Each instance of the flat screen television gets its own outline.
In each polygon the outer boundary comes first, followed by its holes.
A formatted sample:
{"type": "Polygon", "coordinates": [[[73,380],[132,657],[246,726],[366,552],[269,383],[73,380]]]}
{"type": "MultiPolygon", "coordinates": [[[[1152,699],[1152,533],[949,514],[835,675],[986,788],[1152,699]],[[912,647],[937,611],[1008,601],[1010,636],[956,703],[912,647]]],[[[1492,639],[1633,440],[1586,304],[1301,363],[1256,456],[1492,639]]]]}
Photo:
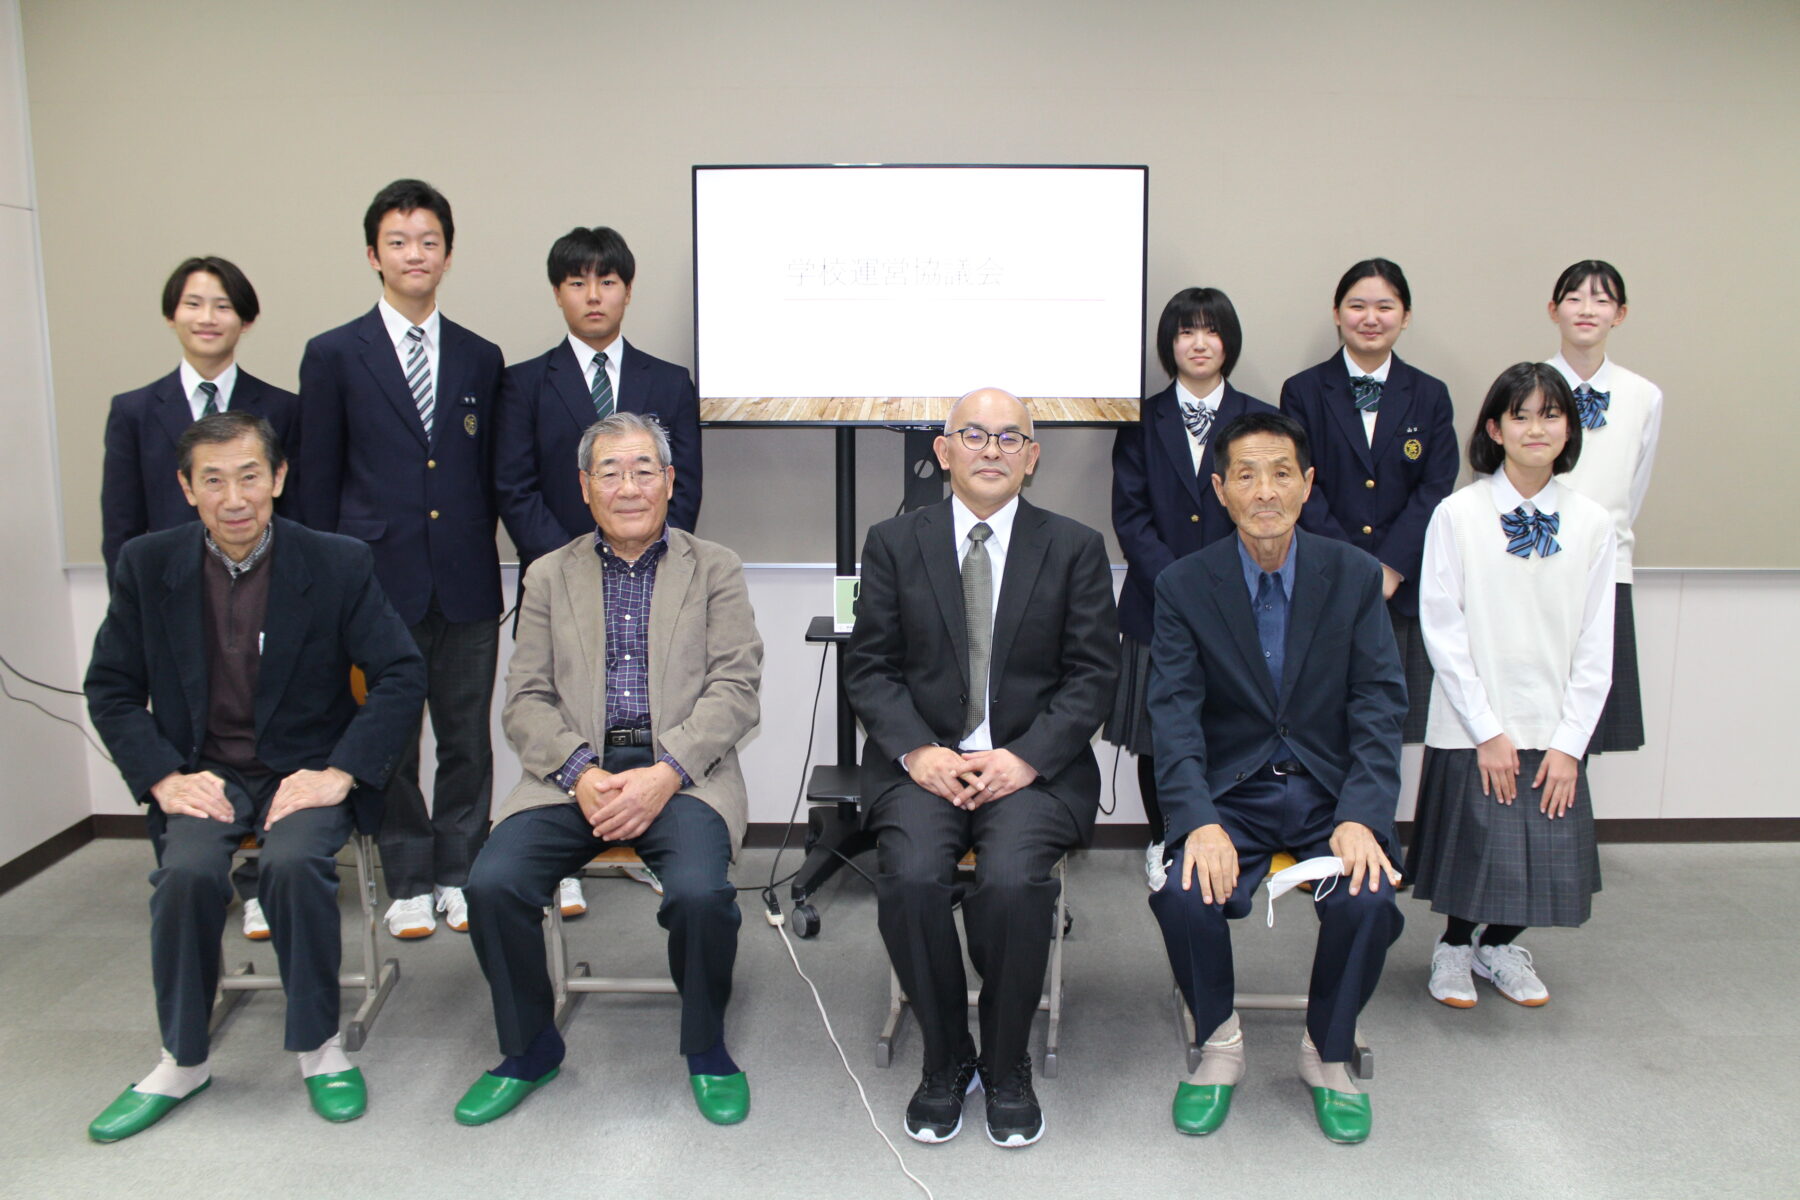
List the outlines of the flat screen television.
{"type": "Polygon", "coordinates": [[[941,423],[953,399],[980,386],[1000,386],[1027,400],[1038,424],[1112,424],[1136,419],[1144,384],[1147,170],[1146,166],[838,165],[694,166],[693,202],[696,377],[702,419],[710,423],[921,426],[941,423]]]}

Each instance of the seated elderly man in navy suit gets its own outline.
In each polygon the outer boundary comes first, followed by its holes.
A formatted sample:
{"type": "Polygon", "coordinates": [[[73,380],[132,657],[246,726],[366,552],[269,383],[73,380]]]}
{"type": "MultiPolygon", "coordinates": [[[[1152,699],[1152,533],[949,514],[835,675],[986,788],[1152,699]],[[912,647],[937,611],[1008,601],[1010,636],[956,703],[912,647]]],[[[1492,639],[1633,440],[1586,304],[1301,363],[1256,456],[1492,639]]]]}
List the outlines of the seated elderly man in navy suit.
{"type": "Polygon", "coordinates": [[[184,432],[179,447],[180,483],[201,521],[133,539],[120,552],[108,614],[98,632],[85,684],[91,718],[135,797],[147,806],[158,868],[151,874],[151,960],[163,1049],[160,1065],[117,1098],[90,1126],[90,1137],[108,1143],[138,1133],[210,1084],[208,1023],[217,989],[232,851],[251,833],[263,843],[259,886],[287,994],[286,1047],[296,1053],[314,1111],[331,1122],[359,1117],[367,1104],[364,1080],[344,1055],[338,1033],[339,926],[336,856],[355,828],[371,833],[380,822],[381,790],[418,719],[426,685],[421,655],[377,583],[369,549],[353,539],[317,532],[272,515],[287,476],[282,450],[267,421],[245,411],[205,415],[184,432]],[[361,667],[369,685],[360,708],[350,688],[351,665],[361,667]]]}
{"type": "Polygon", "coordinates": [[[1342,874],[1318,883],[1314,898],[1320,925],[1299,1062],[1322,1132],[1335,1142],[1361,1142],[1370,1131],[1370,1103],[1348,1073],[1358,1015],[1375,990],[1387,952],[1404,925],[1393,896],[1394,818],[1406,689],[1376,559],[1358,548],[1294,528],[1313,481],[1306,431],[1286,414],[1255,412],[1237,418],[1216,436],[1214,488],[1238,532],[1174,563],[1158,577],[1148,699],[1161,797],[1174,858],[1165,884],[1150,897],[1179,986],[1205,1039],[1200,1067],[1177,1088],[1172,1119],[1181,1133],[1209,1134],[1223,1122],[1245,1068],[1243,1039],[1233,1007],[1234,980],[1228,919],[1244,916],[1274,852],[1342,859],[1342,874]]]}

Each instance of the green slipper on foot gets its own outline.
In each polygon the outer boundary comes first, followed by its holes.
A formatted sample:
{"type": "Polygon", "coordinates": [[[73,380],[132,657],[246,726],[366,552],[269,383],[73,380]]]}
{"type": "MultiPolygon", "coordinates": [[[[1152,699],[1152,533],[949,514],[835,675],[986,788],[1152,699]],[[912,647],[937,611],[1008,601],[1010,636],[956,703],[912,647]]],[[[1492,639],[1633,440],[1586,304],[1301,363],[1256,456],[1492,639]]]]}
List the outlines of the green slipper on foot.
{"type": "Polygon", "coordinates": [[[1331,1142],[1343,1144],[1354,1144],[1364,1142],[1370,1134],[1372,1122],[1370,1098],[1367,1094],[1341,1092],[1323,1087],[1311,1087],[1319,1128],[1331,1142]]]}
{"type": "Polygon", "coordinates": [[[728,1126],[746,1120],[750,1105],[750,1094],[746,1075],[741,1071],[726,1076],[690,1075],[690,1082],[699,1111],[711,1123],[728,1126]]]}
{"type": "Polygon", "coordinates": [[[360,1069],[353,1067],[347,1070],[309,1076],[304,1079],[313,1111],[326,1120],[335,1123],[349,1121],[363,1116],[367,1107],[367,1086],[360,1069]]]}
{"type": "Polygon", "coordinates": [[[1183,1134],[1199,1136],[1213,1133],[1223,1124],[1229,1112],[1234,1089],[1233,1085],[1194,1085],[1183,1082],[1178,1085],[1172,1108],[1172,1118],[1176,1129],[1183,1134]]]}
{"type": "Polygon", "coordinates": [[[183,1097],[173,1097],[160,1094],[139,1092],[130,1086],[102,1112],[88,1127],[89,1136],[96,1142],[112,1143],[134,1135],[153,1125],[184,1100],[205,1090],[210,1084],[210,1078],[183,1097]]]}
{"type": "Polygon", "coordinates": [[[552,1069],[535,1081],[498,1076],[485,1072],[467,1091],[455,1107],[456,1122],[473,1127],[490,1122],[512,1111],[530,1094],[556,1078],[560,1071],[560,1067],[552,1069]]]}

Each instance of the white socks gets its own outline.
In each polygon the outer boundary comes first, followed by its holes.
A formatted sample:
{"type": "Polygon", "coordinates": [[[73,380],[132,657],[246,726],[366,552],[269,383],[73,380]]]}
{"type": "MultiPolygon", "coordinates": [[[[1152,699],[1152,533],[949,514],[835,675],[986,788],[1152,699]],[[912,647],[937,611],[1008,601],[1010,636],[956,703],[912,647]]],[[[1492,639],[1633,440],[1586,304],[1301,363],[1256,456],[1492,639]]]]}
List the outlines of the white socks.
{"type": "Polygon", "coordinates": [[[350,1070],[352,1065],[342,1049],[341,1034],[335,1034],[314,1051],[298,1053],[301,1075],[305,1078],[350,1070]]]}
{"type": "Polygon", "coordinates": [[[179,1066],[171,1053],[163,1048],[159,1063],[143,1080],[133,1086],[133,1090],[141,1093],[167,1096],[177,1099],[184,1098],[207,1082],[211,1075],[208,1062],[188,1067],[179,1066]]]}
{"type": "Polygon", "coordinates": [[[1201,1061],[1186,1081],[1192,1086],[1220,1085],[1234,1086],[1241,1082],[1246,1070],[1244,1042],[1235,1010],[1203,1043],[1201,1061]]]}
{"type": "Polygon", "coordinates": [[[1335,1091],[1352,1095],[1361,1094],[1363,1090],[1350,1075],[1348,1062],[1322,1062],[1309,1034],[1304,1034],[1299,1059],[1299,1072],[1304,1082],[1313,1087],[1322,1087],[1335,1091]]]}

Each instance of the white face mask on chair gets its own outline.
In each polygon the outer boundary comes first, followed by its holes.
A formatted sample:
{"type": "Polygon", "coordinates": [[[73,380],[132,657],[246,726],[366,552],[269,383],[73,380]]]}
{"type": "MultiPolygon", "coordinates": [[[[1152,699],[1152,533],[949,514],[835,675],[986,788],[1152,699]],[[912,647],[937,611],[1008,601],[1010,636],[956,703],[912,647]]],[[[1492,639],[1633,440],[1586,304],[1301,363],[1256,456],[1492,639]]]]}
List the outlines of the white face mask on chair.
{"type": "Polygon", "coordinates": [[[1299,862],[1268,877],[1266,883],[1268,895],[1267,922],[1270,929],[1275,924],[1273,902],[1302,883],[1330,879],[1330,883],[1315,890],[1312,898],[1316,903],[1335,888],[1338,879],[1344,872],[1343,860],[1336,856],[1321,856],[1299,862]]]}

